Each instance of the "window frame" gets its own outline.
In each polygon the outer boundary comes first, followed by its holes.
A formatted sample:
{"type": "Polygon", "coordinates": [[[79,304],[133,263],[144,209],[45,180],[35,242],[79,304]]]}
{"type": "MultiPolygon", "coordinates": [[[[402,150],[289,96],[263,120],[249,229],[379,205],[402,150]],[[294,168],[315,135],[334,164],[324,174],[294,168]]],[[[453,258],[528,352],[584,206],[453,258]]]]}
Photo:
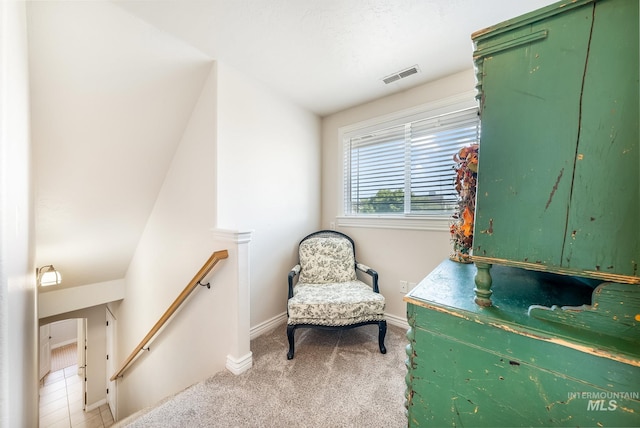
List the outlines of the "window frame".
{"type": "Polygon", "coordinates": [[[451,215],[437,214],[355,214],[345,213],[345,199],[346,176],[344,160],[347,142],[353,137],[385,128],[449,113],[468,108],[479,108],[478,102],[475,97],[476,91],[472,90],[392,113],[338,128],[338,133],[340,176],[340,188],[338,193],[339,214],[336,218],[337,225],[343,227],[385,228],[394,229],[442,231],[449,231],[452,220],[451,215]]]}

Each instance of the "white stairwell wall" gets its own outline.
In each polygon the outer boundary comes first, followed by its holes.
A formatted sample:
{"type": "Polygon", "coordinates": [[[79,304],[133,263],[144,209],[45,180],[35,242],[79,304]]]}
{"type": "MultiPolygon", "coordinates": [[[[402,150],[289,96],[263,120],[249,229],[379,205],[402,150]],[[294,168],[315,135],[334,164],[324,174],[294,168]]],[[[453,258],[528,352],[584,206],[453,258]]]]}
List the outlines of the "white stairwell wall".
{"type": "Polygon", "coordinates": [[[17,427],[38,426],[38,400],[37,296],[36,291],[33,241],[35,234],[33,218],[34,214],[33,191],[30,177],[31,151],[29,119],[30,110],[28,76],[27,21],[24,1],[0,1],[0,262],[0,427],[17,427]]]}
{"type": "MultiPolygon", "coordinates": [[[[199,100],[194,107],[136,251],[125,277],[125,297],[121,303],[110,305],[117,320],[116,343],[117,366],[123,362],[181,292],[214,251],[225,249],[213,242],[210,230],[215,221],[215,75],[209,65],[199,100]]],[[[117,420],[125,417],[185,388],[207,376],[223,369],[230,340],[228,335],[218,335],[215,327],[226,325],[227,307],[219,303],[229,299],[230,293],[223,283],[226,259],[219,263],[212,288],[198,287],[149,345],[150,351],[142,353],[117,382],[117,420]]]]}
{"type": "Polygon", "coordinates": [[[118,366],[146,334],[214,251],[229,249],[229,258],[221,261],[215,269],[210,290],[199,286],[151,343],[149,352],[143,352],[117,382],[117,419],[122,419],[222,370],[239,373],[251,367],[250,328],[282,314],[286,309],[286,274],[295,261],[295,249],[300,237],[318,228],[320,214],[320,118],[220,62],[213,62],[179,145],[125,278],[125,299],[109,305],[117,319],[116,352],[118,366]]]}
{"type": "Polygon", "coordinates": [[[321,191],[320,177],[321,161],[321,141],[320,118],[296,105],[288,99],[240,73],[225,63],[217,62],[218,93],[217,98],[217,228],[234,230],[252,230],[250,270],[251,274],[250,309],[250,325],[254,327],[286,312],[287,286],[287,273],[297,260],[297,244],[301,238],[319,228],[321,191]]]}

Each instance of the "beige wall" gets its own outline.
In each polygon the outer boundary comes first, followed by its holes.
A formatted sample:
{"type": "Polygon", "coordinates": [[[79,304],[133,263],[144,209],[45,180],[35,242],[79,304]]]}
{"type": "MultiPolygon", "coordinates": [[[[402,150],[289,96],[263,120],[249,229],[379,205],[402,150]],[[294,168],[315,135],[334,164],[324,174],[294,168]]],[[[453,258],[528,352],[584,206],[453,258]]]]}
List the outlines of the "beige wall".
{"type": "MultiPolygon", "coordinates": [[[[449,233],[444,231],[410,230],[352,227],[338,227],[338,230],[348,234],[355,240],[358,260],[377,270],[380,276],[380,286],[387,302],[387,314],[406,320],[406,304],[402,301],[404,294],[399,291],[400,280],[417,283],[444,258],[448,257],[451,247],[449,233]]],[[[351,125],[467,92],[473,91],[475,85],[474,70],[470,69],[433,82],[325,117],[322,123],[322,226],[328,229],[341,213],[342,144],[338,139],[339,128],[351,125]]]]}
{"type": "Polygon", "coordinates": [[[218,68],[218,188],[218,227],[225,229],[252,230],[250,271],[251,277],[251,326],[254,327],[284,313],[286,309],[287,291],[287,273],[295,263],[297,242],[305,235],[317,229],[320,223],[320,118],[301,108],[257,82],[248,78],[225,64],[219,63],[218,68]]]}
{"type": "Polygon", "coordinates": [[[0,56],[2,60],[0,71],[0,330],[0,427],[33,427],[38,425],[38,357],[37,340],[38,332],[36,307],[37,301],[33,260],[33,213],[32,186],[30,178],[31,149],[29,127],[29,103],[26,18],[24,2],[2,1],[0,5],[0,56]]]}

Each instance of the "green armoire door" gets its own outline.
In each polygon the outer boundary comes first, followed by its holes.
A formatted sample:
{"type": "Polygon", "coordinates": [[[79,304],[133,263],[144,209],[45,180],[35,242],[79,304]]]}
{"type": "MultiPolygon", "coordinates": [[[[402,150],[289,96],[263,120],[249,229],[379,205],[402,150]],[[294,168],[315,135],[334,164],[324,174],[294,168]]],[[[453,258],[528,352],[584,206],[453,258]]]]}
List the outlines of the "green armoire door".
{"type": "Polygon", "coordinates": [[[638,277],[640,260],[640,191],[639,166],[640,162],[639,143],[639,118],[638,23],[639,19],[638,0],[620,0],[597,2],[590,44],[590,54],[585,71],[581,107],[580,130],[569,214],[566,231],[562,265],[574,269],[638,277]]]}
{"type": "Polygon", "coordinates": [[[639,211],[638,90],[638,0],[583,0],[562,2],[473,34],[479,94],[481,103],[482,127],[473,256],[476,262],[495,263],[626,282],[640,282],[639,211]]]}

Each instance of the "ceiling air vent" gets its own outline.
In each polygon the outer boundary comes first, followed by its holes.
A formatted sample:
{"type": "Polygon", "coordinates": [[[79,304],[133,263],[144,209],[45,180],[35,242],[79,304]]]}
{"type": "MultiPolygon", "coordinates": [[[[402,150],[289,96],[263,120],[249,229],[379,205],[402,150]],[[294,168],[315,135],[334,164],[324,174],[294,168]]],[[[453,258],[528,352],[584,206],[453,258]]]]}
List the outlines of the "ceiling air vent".
{"type": "Polygon", "coordinates": [[[420,71],[417,65],[411,67],[392,74],[387,76],[382,79],[385,84],[389,84],[417,73],[420,71]]]}

